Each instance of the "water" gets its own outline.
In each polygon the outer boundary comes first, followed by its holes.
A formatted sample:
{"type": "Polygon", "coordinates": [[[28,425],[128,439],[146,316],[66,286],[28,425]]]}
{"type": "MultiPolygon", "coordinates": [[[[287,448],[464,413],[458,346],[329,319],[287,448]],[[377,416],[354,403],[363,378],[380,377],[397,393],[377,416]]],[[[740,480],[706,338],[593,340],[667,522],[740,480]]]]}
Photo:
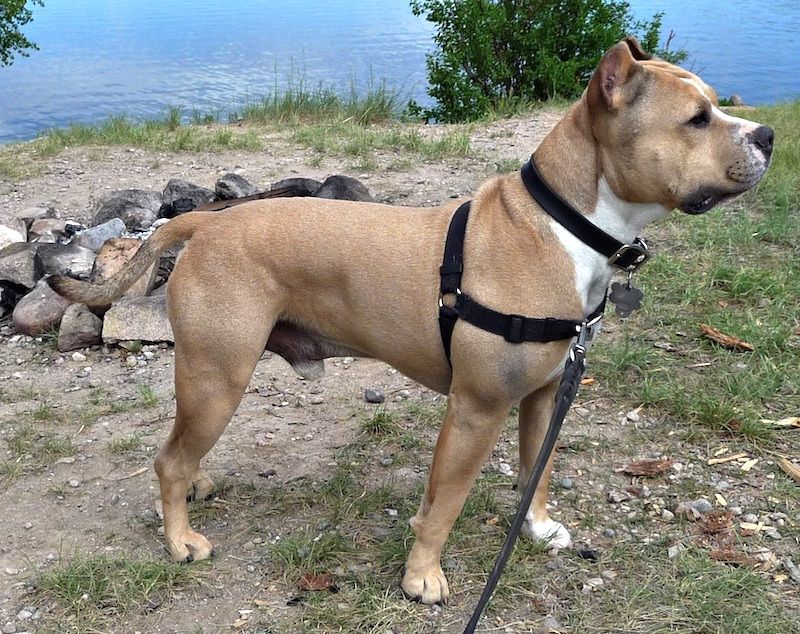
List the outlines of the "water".
{"type": "MultiPolygon", "coordinates": [[[[45,8],[34,7],[34,20],[24,31],[42,49],[0,70],[0,142],[32,138],[46,128],[73,122],[94,123],[114,113],[144,118],[163,115],[169,106],[184,106],[187,113],[224,113],[242,103],[286,86],[289,78],[302,78],[311,89],[321,82],[346,90],[382,80],[408,98],[426,102],[425,54],[432,48],[432,26],[412,14],[407,0],[248,0],[200,2],[185,0],[45,0],[45,8]]],[[[771,103],[800,96],[800,4],[795,0],[667,0],[631,0],[634,13],[643,19],[664,10],[664,32],[674,29],[678,34],[673,44],[690,51],[687,67],[698,72],[724,96],[737,93],[749,104],[771,103]]]]}

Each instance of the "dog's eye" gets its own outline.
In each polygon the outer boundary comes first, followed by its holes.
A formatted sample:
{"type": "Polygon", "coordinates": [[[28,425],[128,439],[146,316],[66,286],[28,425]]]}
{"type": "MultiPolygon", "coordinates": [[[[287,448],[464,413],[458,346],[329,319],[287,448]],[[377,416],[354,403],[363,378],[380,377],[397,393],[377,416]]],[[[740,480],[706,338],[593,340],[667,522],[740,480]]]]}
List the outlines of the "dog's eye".
{"type": "Polygon", "coordinates": [[[687,123],[691,126],[698,128],[702,128],[707,126],[710,122],[710,114],[707,110],[703,110],[690,119],[687,123]]]}

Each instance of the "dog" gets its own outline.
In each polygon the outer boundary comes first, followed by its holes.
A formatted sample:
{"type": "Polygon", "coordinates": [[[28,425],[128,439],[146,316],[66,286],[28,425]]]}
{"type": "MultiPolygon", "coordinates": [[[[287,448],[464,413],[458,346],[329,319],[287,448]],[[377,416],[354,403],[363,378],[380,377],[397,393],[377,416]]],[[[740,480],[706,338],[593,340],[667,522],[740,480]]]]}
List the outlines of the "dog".
{"type": "MultiPolygon", "coordinates": [[[[221,212],[189,212],[156,230],[119,274],[98,284],[57,276],[50,279],[51,287],[68,299],[93,306],[106,305],[125,291],[168,246],[187,242],[166,287],[168,312],[174,333],[176,416],[172,430],[155,461],[163,504],[166,546],[175,561],[201,560],[212,555],[212,544],[190,526],[186,496],[203,499],[213,486],[199,464],[230,422],[264,349],[280,354],[304,377],[317,376],[330,356],[362,356],[380,359],[429,388],[449,396],[420,509],[410,521],[415,536],[400,586],[407,596],[427,604],[445,603],[450,592],[439,562],[442,548],[477,474],[490,455],[512,404],[519,403],[520,482],[527,481],[545,433],[571,340],[514,343],[459,319],[453,326],[451,357],[445,355],[438,325],[439,268],[448,227],[458,201],[435,208],[399,208],[380,204],[307,198],[278,198],[239,205],[221,212]]],[[[697,215],[757,184],[770,164],[773,130],[721,112],[715,92],[695,75],[661,60],[651,59],[631,37],[606,52],[583,94],[539,146],[532,157],[549,187],[596,225],[627,244],[651,221],[677,209],[697,215]]],[[[513,315],[582,321],[604,300],[615,267],[552,219],[528,193],[519,172],[492,178],[481,186],[472,200],[463,253],[463,288],[485,305],[513,315]]],[[[553,455],[526,514],[525,533],[561,549],[572,543],[566,527],[547,516],[546,501],[553,455]]]]}

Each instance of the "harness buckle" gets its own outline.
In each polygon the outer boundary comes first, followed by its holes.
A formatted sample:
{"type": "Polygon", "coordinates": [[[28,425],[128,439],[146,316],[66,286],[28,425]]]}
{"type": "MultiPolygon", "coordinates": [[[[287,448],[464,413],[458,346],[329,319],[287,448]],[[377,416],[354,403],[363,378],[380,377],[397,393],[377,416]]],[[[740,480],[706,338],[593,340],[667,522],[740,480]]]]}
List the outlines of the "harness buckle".
{"type": "Polygon", "coordinates": [[[451,292],[444,293],[440,294],[438,301],[438,306],[440,310],[454,310],[454,307],[449,307],[445,305],[443,301],[445,295],[451,295],[451,294],[456,296],[456,301],[458,301],[458,297],[463,294],[460,288],[457,287],[451,292]]]}
{"type": "Polygon", "coordinates": [[[503,338],[510,343],[517,344],[523,342],[523,330],[525,318],[519,315],[509,315],[507,326],[507,330],[503,338]]]}
{"type": "Polygon", "coordinates": [[[650,255],[645,241],[641,238],[637,237],[631,244],[626,244],[619,248],[608,260],[608,264],[618,268],[629,273],[633,273],[649,259],[650,255]]]}

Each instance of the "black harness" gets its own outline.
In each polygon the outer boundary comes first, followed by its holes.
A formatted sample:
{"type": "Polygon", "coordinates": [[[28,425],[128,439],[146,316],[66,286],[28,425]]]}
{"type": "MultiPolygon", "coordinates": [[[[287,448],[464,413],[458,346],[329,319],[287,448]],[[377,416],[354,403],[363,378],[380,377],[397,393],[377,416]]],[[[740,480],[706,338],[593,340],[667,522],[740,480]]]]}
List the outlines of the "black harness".
{"type": "MultiPolygon", "coordinates": [[[[452,218],[448,230],[440,273],[439,321],[442,342],[447,359],[450,364],[452,334],[457,320],[461,319],[481,329],[503,337],[508,343],[537,342],[549,342],[573,338],[580,332],[582,323],[595,321],[604,313],[606,297],[593,312],[582,321],[554,318],[537,318],[502,313],[481,304],[460,288],[463,270],[463,250],[467,224],[471,204],[469,200],[458,208],[452,218]],[[445,296],[455,296],[454,301],[449,307],[444,300],[445,296]]],[[[595,225],[555,193],[542,178],[532,159],[523,166],[521,173],[523,181],[530,194],[547,213],[579,239],[608,258],[608,263],[631,274],[648,259],[646,244],[639,237],[631,244],[622,243],[595,225]]]]}

